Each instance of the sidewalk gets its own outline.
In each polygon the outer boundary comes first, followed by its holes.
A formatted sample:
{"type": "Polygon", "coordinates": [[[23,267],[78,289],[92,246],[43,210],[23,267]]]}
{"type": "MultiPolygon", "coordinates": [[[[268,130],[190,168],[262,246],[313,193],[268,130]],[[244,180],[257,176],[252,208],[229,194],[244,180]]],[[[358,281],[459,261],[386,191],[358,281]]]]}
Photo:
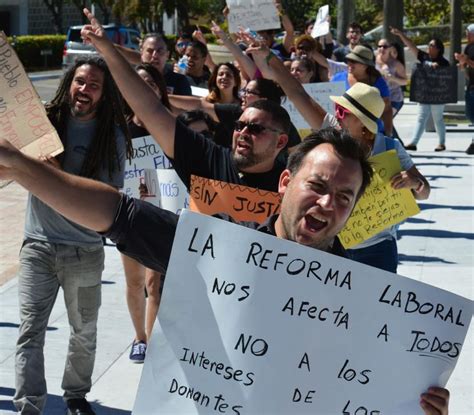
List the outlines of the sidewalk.
{"type": "MultiPolygon", "coordinates": [[[[463,128],[453,128],[456,132],[449,132],[447,136],[448,151],[440,153],[432,152],[437,144],[436,133],[425,133],[419,144],[419,151],[412,154],[415,162],[432,184],[431,199],[419,204],[423,212],[401,225],[399,247],[401,264],[399,273],[473,299],[474,295],[473,246],[473,220],[474,202],[473,185],[474,157],[464,153],[474,134],[474,130],[466,133],[463,128]]],[[[98,344],[92,391],[88,396],[98,414],[122,415],[131,414],[142,366],[129,363],[128,354],[133,332],[125,300],[125,283],[119,255],[115,248],[106,246],[106,265],[103,278],[103,297],[98,330],[98,344]]],[[[0,287],[0,414],[14,414],[11,400],[14,390],[14,351],[18,328],[17,279],[14,278],[0,287]]],[[[49,394],[45,415],[63,415],[65,411],[61,398],[61,378],[64,366],[69,330],[63,299],[59,298],[52,313],[47,332],[45,349],[46,371],[49,394]]],[[[457,366],[448,384],[451,394],[450,415],[471,415],[474,411],[473,394],[474,352],[473,331],[471,327],[457,366]]],[[[24,195],[20,189],[12,188],[17,196],[11,200],[8,209],[1,210],[3,225],[9,236],[21,239],[21,226],[17,223],[23,220],[24,195]]],[[[395,121],[396,128],[404,141],[408,143],[416,118],[416,105],[406,104],[395,121]]],[[[15,264],[16,252],[11,251],[2,261],[7,259],[15,264]]],[[[6,189],[0,189],[0,208],[3,198],[6,189]]]]}

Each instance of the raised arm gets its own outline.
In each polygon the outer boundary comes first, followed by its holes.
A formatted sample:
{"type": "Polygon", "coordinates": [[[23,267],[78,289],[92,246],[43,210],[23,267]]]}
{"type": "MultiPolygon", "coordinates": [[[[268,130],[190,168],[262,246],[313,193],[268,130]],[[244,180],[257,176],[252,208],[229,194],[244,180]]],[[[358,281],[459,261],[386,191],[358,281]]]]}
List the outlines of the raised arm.
{"type": "Polygon", "coordinates": [[[394,35],[400,37],[400,38],[404,44],[408,47],[413,54],[414,54],[416,58],[418,55],[419,50],[413,41],[406,36],[402,31],[396,28],[392,27],[390,27],[390,32],[394,35]]]}
{"type": "Polygon", "coordinates": [[[23,154],[7,141],[0,138],[0,180],[14,180],[51,207],[70,220],[90,229],[100,232],[107,231],[112,225],[121,196],[119,192],[114,188],[101,182],[69,174],[47,163],[29,157],[23,154]]]}
{"type": "Polygon", "coordinates": [[[243,52],[237,44],[233,42],[229,35],[222,30],[213,20],[211,29],[214,35],[220,39],[225,47],[228,49],[236,61],[238,62],[242,69],[248,76],[251,80],[255,78],[257,67],[250,57],[243,52]]]}
{"type": "Polygon", "coordinates": [[[293,78],[287,69],[279,59],[275,57],[267,47],[263,46],[256,46],[248,49],[249,52],[252,53],[255,62],[262,73],[266,78],[271,79],[278,83],[284,91],[287,96],[293,103],[301,114],[312,128],[317,130],[321,128],[326,112],[322,107],[307,94],[300,82],[293,78]]]}
{"type": "Polygon", "coordinates": [[[283,45],[287,53],[291,53],[291,50],[293,46],[295,37],[294,34],[294,27],[292,21],[286,13],[281,4],[280,0],[276,0],[276,4],[278,11],[280,15],[281,21],[285,34],[283,40],[283,45]]]}
{"type": "Polygon", "coordinates": [[[187,111],[198,110],[198,109],[202,110],[212,117],[215,121],[219,121],[216,113],[214,108],[214,104],[207,101],[203,98],[196,97],[192,96],[170,95],[168,97],[170,101],[173,106],[182,110],[187,111]]]}
{"type": "Polygon", "coordinates": [[[138,118],[143,122],[150,133],[170,158],[174,158],[174,147],[175,117],[161,104],[160,100],[154,92],[140,77],[133,69],[125,59],[115,48],[98,21],[88,9],[84,9],[84,13],[92,24],[84,26],[81,32],[82,37],[88,41],[90,41],[104,58],[115,81],[122,94],[138,118]]]}
{"type": "Polygon", "coordinates": [[[120,53],[129,63],[133,65],[137,65],[141,64],[141,55],[139,51],[119,45],[118,44],[114,44],[114,46],[120,53]]]}

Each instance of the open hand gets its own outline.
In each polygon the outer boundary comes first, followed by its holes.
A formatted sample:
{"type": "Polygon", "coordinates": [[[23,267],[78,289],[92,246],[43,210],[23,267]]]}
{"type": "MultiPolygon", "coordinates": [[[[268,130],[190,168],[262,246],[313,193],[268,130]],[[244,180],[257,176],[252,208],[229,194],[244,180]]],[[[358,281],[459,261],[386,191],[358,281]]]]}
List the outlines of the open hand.
{"type": "Polygon", "coordinates": [[[420,405],[424,411],[425,415],[448,415],[449,396],[450,394],[448,390],[443,388],[437,387],[430,387],[427,391],[420,396],[420,405]]]}

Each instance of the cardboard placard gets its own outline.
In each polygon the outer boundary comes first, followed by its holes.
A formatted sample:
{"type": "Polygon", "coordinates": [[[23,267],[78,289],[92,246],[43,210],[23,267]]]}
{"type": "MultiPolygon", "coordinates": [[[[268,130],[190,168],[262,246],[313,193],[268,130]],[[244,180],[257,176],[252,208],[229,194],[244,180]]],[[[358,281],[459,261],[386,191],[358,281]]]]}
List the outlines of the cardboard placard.
{"type": "Polygon", "coordinates": [[[194,211],[210,215],[218,213],[225,213],[229,215],[237,221],[249,221],[261,223],[265,221],[266,218],[279,212],[280,204],[280,194],[273,192],[265,191],[241,185],[227,183],[221,181],[208,179],[194,175],[191,177],[190,200],[190,209],[194,211]]]}
{"type": "Polygon", "coordinates": [[[411,191],[407,189],[396,190],[391,187],[390,180],[395,174],[401,171],[400,162],[395,150],[390,150],[379,154],[370,158],[375,174],[373,180],[357,203],[345,227],[339,234],[341,242],[345,248],[350,248],[368,239],[383,230],[404,220],[409,217],[416,215],[420,210],[411,191]]]}
{"type": "Polygon", "coordinates": [[[327,35],[330,29],[329,22],[329,5],[326,4],[320,7],[318,11],[316,19],[312,29],[311,36],[314,38],[327,35]]]}
{"type": "MultiPolygon", "coordinates": [[[[344,94],[345,90],[344,82],[322,82],[318,83],[303,84],[305,90],[327,113],[334,114],[334,102],[330,100],[329,96],[340,96],[344,94]]],[[[303,129],[310,129],[309,125],[291,101],[287,97],[282,104],[289,114],[292,122],[298,130],[303,129]]]]}
{"type": "Polygon", "coordinates": [[[0,31],[0,136],[7,140],[24,153],[32,157],[49,156],[55,156],[63,152],[63,145],[56,131],[47,117],[45,109],[37,93],[27,75],[16,53],[8,42],[5,34],[0,31]]]}
{"type": "Polygon", "coordinates": [[[134,415],[169,414],[342,414],[420,414],[419,396],[431,385],[445,386],[457,362],[473,313],[473,301],[435,287],[211,217],[184,210],[180,218],[169,263],[158,319],[150,342],[133,411],[134,415]]]}
{"type": "Polygon", "coordinates": [[[420,63],[415,65],[411,76],[410,95],[410,101],[426,104],[436,104],[457,103],[457,75],[458,71],[456,66],[439,67],[435,68],[420,63]]]}
{"type": "Polygon", "coordinates": [[[241,28],[255,31],[271,29],[279,29],[281,26],[279,15],[274,0],[227,0],[226,2],[229,9],[228,19],[229,33],[237,33],[241,28]]]}

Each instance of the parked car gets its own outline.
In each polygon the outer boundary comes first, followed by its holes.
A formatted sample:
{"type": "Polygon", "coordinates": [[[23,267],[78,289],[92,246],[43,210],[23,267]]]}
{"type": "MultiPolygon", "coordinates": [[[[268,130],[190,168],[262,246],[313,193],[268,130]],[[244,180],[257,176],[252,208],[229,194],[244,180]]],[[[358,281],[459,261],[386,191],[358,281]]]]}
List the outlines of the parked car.
{"type": "MultiPolygon", "coordinates": [[[[82,28],[82,24],[77,26],[71,26],[68,31],[63,51],[63,59],[62,64],[64,72],[73,65],[77,58],[93,55],[97,55],[98,53],[92,45],[83,43],[80,34],[82,28]]],[[[130,28],[111,24],[113,25],[104,25],[104,28],[109,38],[115,43],[133,49],[139,49],[140,34],[137,30],[130,28]]]]}

